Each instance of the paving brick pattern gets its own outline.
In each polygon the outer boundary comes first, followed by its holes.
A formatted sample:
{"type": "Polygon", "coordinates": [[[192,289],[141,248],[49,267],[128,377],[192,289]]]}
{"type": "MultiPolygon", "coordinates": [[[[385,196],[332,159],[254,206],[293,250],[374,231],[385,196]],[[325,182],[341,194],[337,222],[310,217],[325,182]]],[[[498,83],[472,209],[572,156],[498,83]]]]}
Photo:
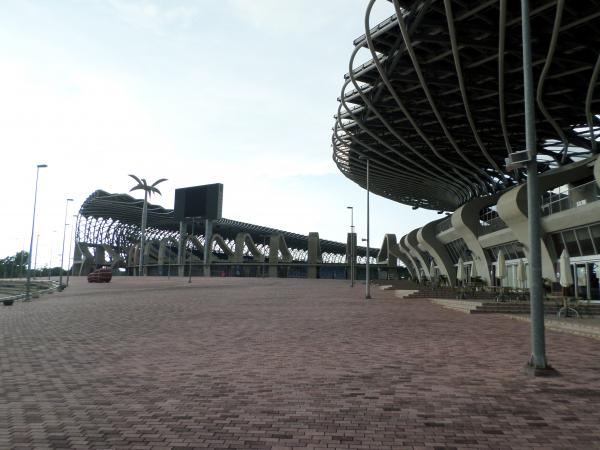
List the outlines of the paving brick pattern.
{"type": "Polygon", "coordinates": [[[367,303],[362,299],[363,289],[336,280],[196,279],[190,286],[183,280],[115,278],[109,285],[90,285],[76,278],[69,290],[0,309],[0,449],[169,449],[190,448],[267,449],[530,448],[583,449],[600,448],[600,348],[597,340],[548,331],[548,356],[563,376],[550,379],[528,378],[521,369],[528,356],[528,324],[500,316],[468,315],[445,309],[424,300],[400,300],[387,291],[373,290],[375,298],[367,303]]]}

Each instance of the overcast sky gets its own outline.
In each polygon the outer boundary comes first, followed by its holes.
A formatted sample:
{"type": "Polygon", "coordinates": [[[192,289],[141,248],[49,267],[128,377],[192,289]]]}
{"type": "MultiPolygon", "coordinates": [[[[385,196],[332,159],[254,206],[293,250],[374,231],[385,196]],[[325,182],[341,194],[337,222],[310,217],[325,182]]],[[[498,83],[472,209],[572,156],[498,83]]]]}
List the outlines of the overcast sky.
{"type": "MultiPolygon", "coordinates": [[[[59,260],[66,197],[75,198],[69,212],[69,224],[85,198],[98,188],[115,193],[128,191],[133,185],[129,172],[150,180],[169,178],[161,185],[162,197],[153,197],[152,202],[172,209],[175,188],[217,182],[224,183],[223,217],[304,234],[315,230],[325,239],[344,241],[351,220],[346,205],[355,206],[355,222],[360,239],[366,234],[366,192],[340,174],[332,160],[331,130],[353,40],[364,32],[364,11],[368,0],[64,0],[49,2],[41,0],[3,0],[0,20],[0,176],[2,203],[0,226],[0,258],[29,247],[36,167],[43,162],[50,167],[40,171],[36,235],[40,233],[37,267],[59,260]]],[[[372,196],[372,246],[379,246],[385,232],[401,235],[439,216],[372,196]]],[[[378,0],[373,13],[372,25],[393,14],[391,2],[378,0]]],[[[365,52],[356,64],[368,58],[365,52]]]]}

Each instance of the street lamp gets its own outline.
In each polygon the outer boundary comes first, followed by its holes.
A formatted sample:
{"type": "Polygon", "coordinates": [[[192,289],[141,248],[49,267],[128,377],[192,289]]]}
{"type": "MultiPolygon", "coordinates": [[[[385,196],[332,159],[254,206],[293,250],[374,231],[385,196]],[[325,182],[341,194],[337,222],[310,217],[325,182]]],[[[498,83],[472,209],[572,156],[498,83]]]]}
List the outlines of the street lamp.
{"type": "Polygon", "coordinates": [[[367,248],[366,263],[366,286],[365,299],[371,299],[370,288],[370,264],[369,260],[370,236],[370,187],[369,183],[370,167],[370,161],[367,153],[358,158],[362,160],[366,160],[366,179],[367,201],[367,231],[366,244],[367,248]]]}
{"type": "Polygon", "coordinates": [[[39,243],[39,239],[40,235],[38,232],[36,239],[36,246],[34,264],[34,273],[37,272],[37,262],[39,243]]]}
{"type": "MultiPolygon", "coordinates": [[[[530,15],[529,0],[521,0],[523,64],[525,125],[526,137],[526,154],[523,159],[527,168],[527,190],[529,249],[529,264],[531,327],[531,356],[526,367],[527,371],[534,375],[548,375],[556,373],[547,362],[545,347],[544,310],[542,287],[541,258],[539,187],[537,161],[537,147],[534,94],[530,31],[530,15]]],[[[510,162],[516,158],[512,157],[510,162]]]]}
{"type": "Polygon", "coordinates": [[[347,206],[351,213],[351,224],[350,247],[350,271],[351,283],[351,287],[354,287],[354,283],[355,275],[354,271],[355,257],[355,252],[354,248],[355,244],[354,240],[354,236],[353,213],[353,206],[347,206]]]}
{"type": "Polygon", "coordinates": [[[63,269],[64,251],[65,242],[66,236],[67,218],[68,208],[69,202],[72,202],[74,200],[72,198],[68,198],[67,200],[66,198],[65,214],[62,246],[61,255],[60,266],[59,285],[59,289],[62,289],[63,285],[62,284],[63,269]]]}
{"type": "MultiPolygon", "coordinates": [[[[67,287],[69,284],[69,277],[72,270],[72,265],[71,261],[72,255],[72,245],[75,238],[75,227],[77,219],[77,215],[76,214],[71,217],[73,217],[73,221],[72,232],[69,234],[71,235],[70,240],[69,248],[68,267],[66,283],[67,287]]],[[[74,259],[73,262],[74,264],[74,259]]]]}
{"type": "Polygon", "coordinates": [[[54,251],[53,247],[57,230],[52,230],[52,236],[50,250],[49,267],[48,276],[48,280],[51,280],[52,270],[52,263],[53,251],[54,251]]]}
{"type": "Polygon", "coordinates": [[[32,223],[32,227],[28,260],[27,278],[26,285],[26,299],[29,300],[30,298],[30,293],[31,271],[31,256],[33,248],[33,240],[35,225],[35,221],[37,198],[37,194],[39,174],[39,169],[48,167],[46,164],[38,164],[36,171],[36,178],[34,198],[33,216],[32,223]]]}

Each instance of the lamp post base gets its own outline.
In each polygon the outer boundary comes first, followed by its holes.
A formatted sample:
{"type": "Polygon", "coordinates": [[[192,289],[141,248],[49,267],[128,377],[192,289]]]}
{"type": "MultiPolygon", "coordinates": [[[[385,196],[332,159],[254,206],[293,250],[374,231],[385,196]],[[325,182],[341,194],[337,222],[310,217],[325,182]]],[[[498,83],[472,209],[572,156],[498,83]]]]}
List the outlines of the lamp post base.
{"type": "Polygon", "coordinates": [[[561,374],[555,369],[548,365],[544,368],[536,367],[529,361],[523,368],[526,375],[533,377],[557,377],[561,374]]]}

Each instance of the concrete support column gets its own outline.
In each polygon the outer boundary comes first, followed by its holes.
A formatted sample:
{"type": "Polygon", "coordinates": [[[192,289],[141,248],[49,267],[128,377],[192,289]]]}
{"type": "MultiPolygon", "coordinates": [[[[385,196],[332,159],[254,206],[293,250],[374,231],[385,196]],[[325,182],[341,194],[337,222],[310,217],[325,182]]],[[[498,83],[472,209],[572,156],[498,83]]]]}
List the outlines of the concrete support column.
{"type": "Polygon", "coordinates": [[[347,278],[351,280],[352,276],[351,271],[354,270],[354,279],[356,279],[356,261],[357,237],[357,233],[347,233],[346,252],[346,261],[348,268],[347,267],[348,274],[347,278]]]}
{"type": "Polygon", "coordinates": [[[183,277],[185,273],[185,256],[186,250],[187,232],[185,224],[183,221],[180,221],[179,231],[178,250],[177,260],[178,270],[178,276],[183,277]]]}
{"type": "MultiPolygon", "coordinates": [[[[500,197],[497,204],[498,213],[516,237],[524,246],[525,253],[529,258],[529,239],[527,205],[527,185],[523,184],[512,189],[500,197]]],[[[539,191],[540,195],[547,191],[559,186],[587,178],[593,173],[596,180],[600,180],[600,168],[597,158],[594,163],[592,158],[585,160],[579,161],[539,175],[539,191]]],[[[542,277],[556,282],[554,262],[559,258],[552,246],[548,246],[544,241],[545,231],[544,226],[544,220],[542,220],[540,234],[542,273],[542,277]]]]}
{"type": "Polygon", "coordinates": [[[85,244],[79,243],[77,242],[75,246],[74,259],[73,266],[74,264],[73,273],[80,276],[82,275],[86,275],[93,270],[94,266],[94,258],[85,244]]]}
{"type": "Polygon", "coordinates": [[[158,255],[158,266],[161,273],[165,265],[171,265],[173,261],[173,254],[168,244],[178,244],[179,242],[172,238],[165,238],[160,241],[158,255]]]}
{"type": "Polygon", "coordinates": [[[158,248],[159,242],[156,240],[150,240],[146,239],[145,244],[144,261],[143,259],[144,265],[144,275],[148,275],[148,267],[155,266],[158,262],[158,248]]]}
{"type": "Polygon", "coordinates": [[[413,278],[418,278],[418,272],[415,267],[413,261],[408,257],[406,252],[398,242],[395,234],[386,234],[380,250],[377,257],[378,264],[383,264],[389,268],[394,268],[398,267],[398,259],[403,263],[413,278]]]}
{"type": "Polygon", "coordinates": [[[396,235],[394,234],[385,234],[382,244],[376,258],[378,264],[387,267],[397,267],[398,252],[397,248],[396,235]]]}
{"type": "Polygon", "coordinates": [[[244,253],[245,241],[246,233],[239,233],[236,235],[235,242],[234,255],[232,260],[237,263],[243,263],[244,259],[244,253]]]}
{"type": "Polygon", "coordinates": [[[426,278],[430,279],[429,268],[429,261],[426,261],[423,255],[418,246],[417,234],[420,229],[415,229],[406,235],[406,242],[405,242],[414,258],[416,260],[420,263],[423,273],[426,278]]]}
{"type": "Polygon", "coordinates": [[[160,272],[165,264],[165,263],[167,248],[168,239],[163,239],[159,241],[159,245],[157,263],[160,272]]]}
{"type": "Polygon", "coordinates": [[[400,259],[403,263],[408,271],[410,275],[413,279],[418,279],[417,274],[417,272],[412,262],[406,255],[399,245],[398,246],[398,255],[399,253],[398,259],[400,259]]]}
{"type": "MultiPolygon", "coordinates": [[[[445,247],[436,237],[436,226],[442,219],[428,223],[417,231],[417,240],[429,253],[433,257],[441,275],[443,275],[448,279],[451,286],[454,286],[456,282],[456,271],[453,262],[448,253],[445,247]]],[[[428,265],[427,269],[429,270],[430,266],[428,265]]],[[[432,274],[430,273],[430,279],[432,274]]]]}
{"type": "Polygon", "coordinates": [[[320,245],[319,234],[316,232],[310,232],[308,236],[308,256],[307,261],[308,265],[307,272],[307,278],[318,278],[318,264],[322,263],[321,254],[322,256],[320,245]]]}
{"type": "Polygon", "coordinates": [[[467,203],[456,210],[451,217],[451,221],[455,231],[461,237],[472,254],[473,260],[473,264],[476,265],[478,275],[489,285],[493,284],[490,273],[492,262],[488,254],[485,252],[478,239],[479,229],[479,221],[480,211],[484,208],[494,205],[498,200],[498,195],[488,197],[476,198],[467,203]]]}
{"type": "Polygon", "coordinates": [[[418,271],[412,260],[408,251],[402,246],[401,242],[397,241],[396,235],[391,235],[396,243],[395,248],[397,258],[401,260],[407,269],[410,275],[414,279],[419,279],[418,271]]]}
{"type": "Polygon", "coordinates": [[[127,251],[127,258],[126,262],[128,269],[132,269],[132,273],[136,272],[135,271],[136,259],[136,244],[132,244],[134,245],[130,245],[127,251]]]}
{"type": "Polygon", "coordinates": [[[95,247],[95,249],[94,262],[97,269],[100,266],[106,265],[105,255],[105,251],[103,247],[99,245],[95,247]]]}
{"type": "Polygon", "coordinates": [[[279,236],[275,235],[271,235],[269,239],[269,259],[268,276],[275,278],[278,276],[278,268],[277,266],[279,258],[279,236]]]}
{"type": "Polygon", "coordinates": [[[213,224],[212,220],[208,219],[205,222],[205,235],[204,258],[204,277],[211,277],[210,268],[212,253],[212,237],[213,233],[212,232],[213,224]]]}
{"type": "Polygon", "coordinates": [[[114,269],[115,267],[119,267],[120,265],[123,261],[121,255],[114,248],[109,245],[103,243],[102,247],[104,248],[105,252],[105,262],[106,260],[106,254],[108,254],[110,258],[110,263],[111,269],[114,269]]]}
{"type": "MultiPolygon", "coordinates": [[[[523,245],[525,254],[529,257],[529,250],[528,246],[529,238],[527,208],[527,185],[521,185],[512,189],[500,197],[497,204],[497,211],[499,215],[517,238],[523,245]]],[[[544,240],[544,231],[540,230],[541,261],[542,265],[542,277],[557,282],[554,267],[554,262],[557,256],[553,254],[553,250],[549,249],[544,240]]]]}
{"type": "Polygon", "coordinates": [[[412,254],[409,247],[406,242],[407,238],[407,234],[400,239],[399,246],[400,251],[404,254],[410,263],[413,268],[414,274],[413,276],[417,279],[417,281],[421,282],[422,276],[420,269],[419,263],[415,259],[412,254]]]}

